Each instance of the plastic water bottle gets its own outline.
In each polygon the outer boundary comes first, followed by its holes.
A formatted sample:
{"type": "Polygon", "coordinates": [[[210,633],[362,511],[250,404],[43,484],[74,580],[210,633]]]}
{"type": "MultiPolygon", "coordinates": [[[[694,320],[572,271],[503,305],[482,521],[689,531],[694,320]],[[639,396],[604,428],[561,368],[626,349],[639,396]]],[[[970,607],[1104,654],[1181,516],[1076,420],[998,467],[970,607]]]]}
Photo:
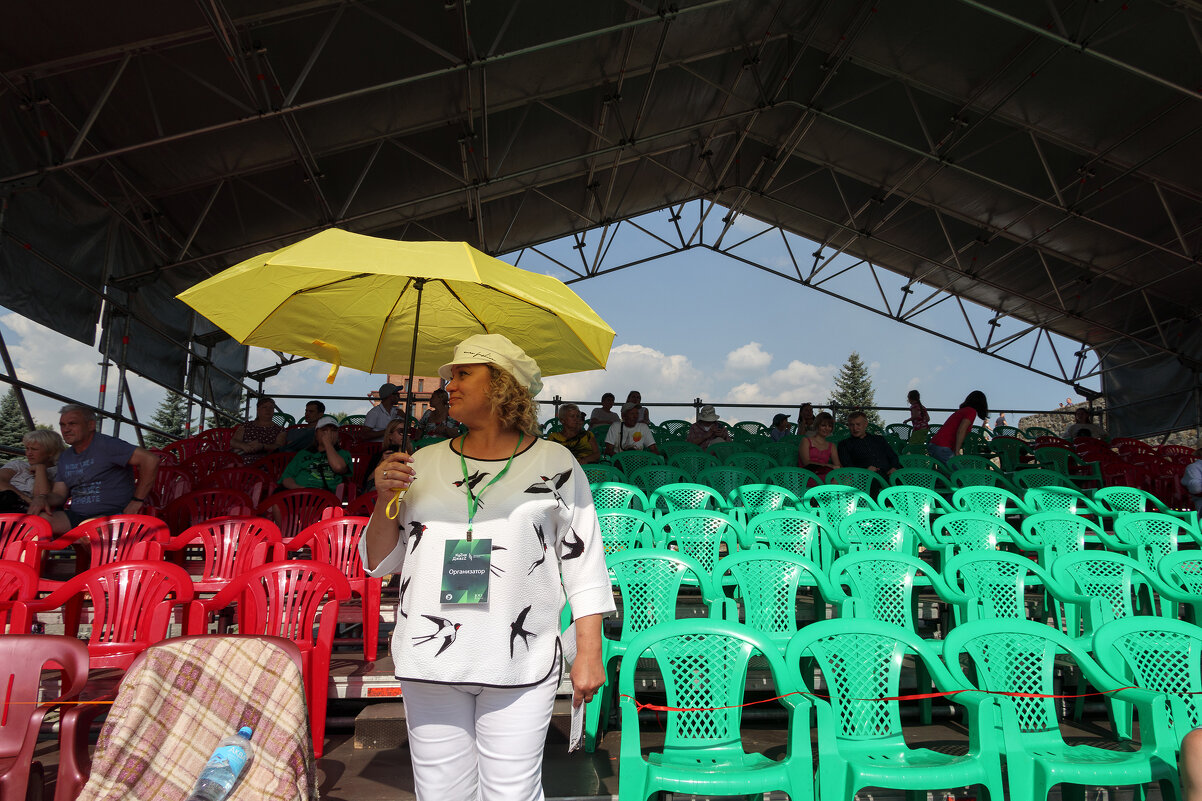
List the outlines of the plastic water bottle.
{"type": "Polygon", "coordinates": [[[241,727],[236,734],[222,740],[209,759],[202,771],[187,801],[222,801],[227,798],[238,778],[253,755],[253,747],[250,741],[253,733],[251,727],[241,727]]]}

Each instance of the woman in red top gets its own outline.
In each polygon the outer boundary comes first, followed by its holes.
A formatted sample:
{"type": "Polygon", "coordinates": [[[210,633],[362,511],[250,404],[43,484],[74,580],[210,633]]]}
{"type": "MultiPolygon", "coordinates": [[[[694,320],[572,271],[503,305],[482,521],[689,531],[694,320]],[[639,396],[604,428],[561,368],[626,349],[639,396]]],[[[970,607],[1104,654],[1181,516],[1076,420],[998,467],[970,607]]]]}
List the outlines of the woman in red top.
{"type": "Polygon", "coordinates": [[[981,391],[971,391],[961,405],[930,439],[928,446],[928,453],[946,464],[951,457],[961,452],[964,440],[970,431],[976,418],[983,420],[988,418],[988,405],[986,397],[981,391]]]}

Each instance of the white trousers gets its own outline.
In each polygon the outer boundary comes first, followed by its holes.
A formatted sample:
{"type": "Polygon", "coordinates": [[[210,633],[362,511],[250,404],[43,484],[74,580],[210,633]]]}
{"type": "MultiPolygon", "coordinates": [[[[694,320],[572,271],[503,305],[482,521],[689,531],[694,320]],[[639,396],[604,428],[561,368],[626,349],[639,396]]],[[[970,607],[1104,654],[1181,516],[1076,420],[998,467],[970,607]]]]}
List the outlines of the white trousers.
{"type": "Polygon", "coordinates": [[[543,753],[560,672],[552,671],[550,678],[538,685],[522,688],[495,688],[472,685],[449,686],[423,682],[401,681],[417,801],[543,801],[542,774],[543,753]]]}

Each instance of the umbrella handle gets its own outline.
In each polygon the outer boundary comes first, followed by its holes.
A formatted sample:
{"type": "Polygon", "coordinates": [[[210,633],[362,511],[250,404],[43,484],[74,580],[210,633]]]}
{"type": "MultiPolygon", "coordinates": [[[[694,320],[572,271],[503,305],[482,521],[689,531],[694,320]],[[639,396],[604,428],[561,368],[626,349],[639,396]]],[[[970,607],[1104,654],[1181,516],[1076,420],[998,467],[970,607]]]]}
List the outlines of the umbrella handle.
{"type": "Polygon", "coordinates": [[[399,512],[399,505],[405,494],[405,490],[398,490],[390,500],[386,508],[386,512],[388,519],[393,520],[397,519],[399,512]]]}

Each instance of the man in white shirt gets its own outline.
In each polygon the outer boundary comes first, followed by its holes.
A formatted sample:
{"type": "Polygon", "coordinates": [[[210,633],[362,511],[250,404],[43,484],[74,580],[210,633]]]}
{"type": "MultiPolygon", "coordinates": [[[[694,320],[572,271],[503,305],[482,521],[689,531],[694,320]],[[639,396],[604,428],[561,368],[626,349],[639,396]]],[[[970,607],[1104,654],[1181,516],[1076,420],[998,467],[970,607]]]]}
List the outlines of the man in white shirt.
{"type": "Polygon", "coordinates": [[[378,433],[373,439],[382,439],[385,430],[391,420],[397,416],[400,397],[400,390],[395,384],[385,382],[379,389],[379,395],[380,403],[367,412],[364,424],[378,433]]]}
{"type": "Polygon", "coordinates": [[[639,403],[628,402],[623,405],[621,413],[622,419],[621,423],[610,426],[606,438],[604,451],[607,456],[612,455],[616,452],[631,450],[647,450],[659,454],[654,437],[648,425],[638,420],[643,411],[639,403]]]}

